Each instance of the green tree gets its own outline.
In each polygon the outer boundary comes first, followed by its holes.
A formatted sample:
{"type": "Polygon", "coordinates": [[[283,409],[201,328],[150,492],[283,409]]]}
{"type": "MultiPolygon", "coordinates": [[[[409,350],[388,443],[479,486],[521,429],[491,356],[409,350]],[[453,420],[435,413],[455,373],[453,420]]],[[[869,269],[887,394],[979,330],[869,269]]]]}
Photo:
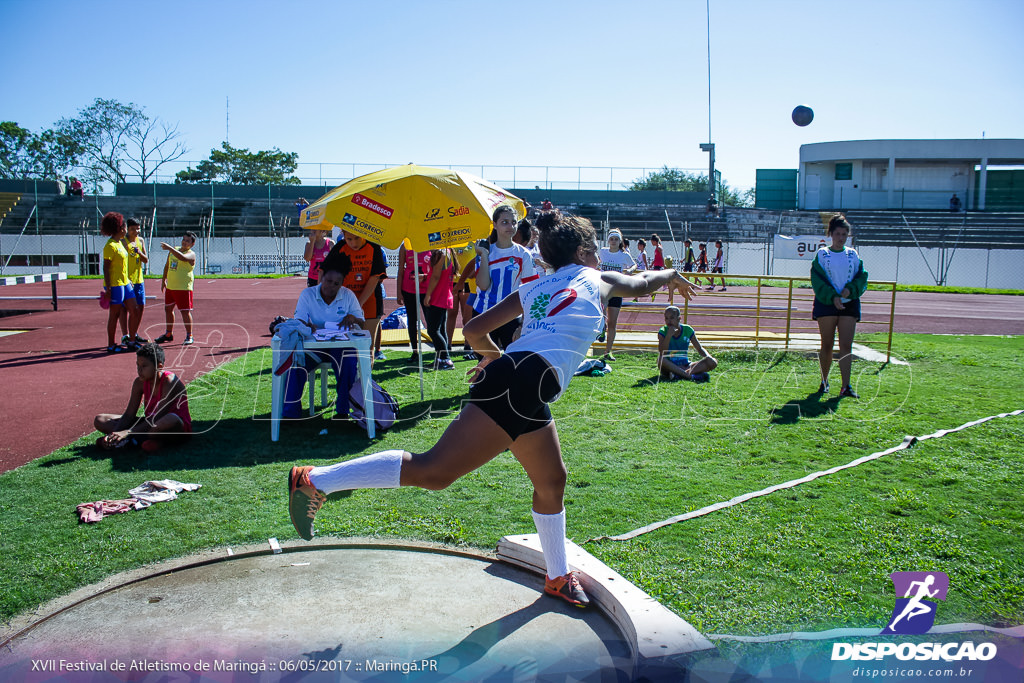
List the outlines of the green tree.
{"type": "MultiPolygon", "coordinates": [[[[670,168],[666,165],[662,169],[652,172],[630,184],[627,189],[632,191],[649,190],[698,192],[707,193],[709,189],[708,176],[702,173],[692,173],[676,168],[670,168]]],[[[728,206],[754,207],[754,190],[750,189],[742,193],[732,188],[724,181],[720,181],[718,195],[720,204],[728,206]]]]}
{"type": "Polygon", "coordinates": [[[220,148],[211,150],[210,158],[199,163],[195,168],[189,167],[185,170],[177,173],[175,182],[188,184],[225,183],[243,185],[294,185],[301,184],[301,180],[293,175],[298,166],[298,153],[284,153],[277,148],[253,153],[246,149],[235,148],[225,141],[220,148]]]}
{"type": "Polygon", "coordinates": [[[670,168],[666,165],[660,170],[652,172],[630,184],[626,189],[634,191],[648,190],[704,192],[708,192],[708,178],[706,174],[697,174],[674,168],[670,168]]]}
{"type": "Polygon", "coordinates": [[[53,130],[47,130],[37,135],[13,122],[0,122],[0,178],[10,179],[17,178],[38,178],[57,179],[62,178],[76,167],[81,150],[75,142],[53,130]]]}
{"type": "Polygon", "coordinates": [[[31,149],[35,136],[28,130],[20,127],[17,123],[9,121],[0,122],[0,178],[8,179],[28,177],[34,174],[35,166],[31,149]]]}
{"type": "Polygon", "coordinates": [[[79,111],[77,117],[60,119],[54,132],[61,139],[70,141],[80,149],[79,162],[84,171],[83,178],[97,185],[102,182],[123,183],[131,176],[138,177],[140,182],[148,182],[163,165],[175,161],[188,152],[176,125],[172,125],[150,117],[138,106],[132,103],[123,104],[115,100],[97,98],[90,106],[79,111]]]}

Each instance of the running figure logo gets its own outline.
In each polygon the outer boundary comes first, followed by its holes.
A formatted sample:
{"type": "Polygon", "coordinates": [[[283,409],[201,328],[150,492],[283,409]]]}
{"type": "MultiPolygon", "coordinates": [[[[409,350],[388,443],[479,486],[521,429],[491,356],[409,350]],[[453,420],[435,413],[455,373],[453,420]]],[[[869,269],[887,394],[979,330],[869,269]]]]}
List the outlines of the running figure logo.
{"type": "Polygon", "coordinates": [[[890,575],[897,596],[891,619],[882,634],[895,634],[910,635],[927,633],[934,624],[937,605],[933,600],[945,600],[949,583],[948,576],[942,572],[895,572],[890,575]]]}

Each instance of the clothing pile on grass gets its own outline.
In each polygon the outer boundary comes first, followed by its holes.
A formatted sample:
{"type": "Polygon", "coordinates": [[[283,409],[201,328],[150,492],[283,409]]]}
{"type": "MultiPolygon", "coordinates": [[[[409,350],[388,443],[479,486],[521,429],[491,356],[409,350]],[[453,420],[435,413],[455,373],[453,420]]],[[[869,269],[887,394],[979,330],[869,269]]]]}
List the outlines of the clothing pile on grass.
{"type": "Polygon", "coordinates": [[[106,516],[147,508],[155,503],[176,500],[178,493],[185,491],[194,491],[200,489],[202,484],[190,483],[183,483],[173,480],[165,479],[156,481],[148,481],[137,487],[128,491],[130,498],[115,500],[102,500],[79,504],[76,509],[81,522],[88,523],[94,523],[101,520],[106,516]]]}

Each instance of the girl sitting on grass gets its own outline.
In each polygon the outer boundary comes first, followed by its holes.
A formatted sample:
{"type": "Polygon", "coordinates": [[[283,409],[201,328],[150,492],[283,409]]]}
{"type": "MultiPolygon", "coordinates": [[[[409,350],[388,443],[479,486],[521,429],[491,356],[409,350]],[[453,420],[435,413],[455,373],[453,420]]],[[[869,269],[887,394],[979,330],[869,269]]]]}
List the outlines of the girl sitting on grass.
{"type": "Polygon", "coordinates": [[[182,441],[192,433],[191,420],[185,384],[172,372],[163,370],[165,355],[163,348],[158,344],[150,342],[142,346],[136,353],[137,378],[133,382],[129,402],[123,414],[99,414],[94,419],[94,427],[105,435],[97,440],[97,445],[108,450],[138,444],[147,452],[158,451],[163,445],[182,441]],[[140,403],[144,405],[143,417],[137,416],[140,403]]]}
{"type": "Polygon", "coordinates": [[[708,381],[710,371],[717,367],[717,360],[704,349],[697,338],[694,329],[688,325],[680,325],[680,309],[674,306],[667,306],[664,312],[665,324],[658,332],[659,348],[657,363],[661,378],[667,380],[685,379],[700,382],[708,381]],[[688,348],[691,343],[703,358],[692,364],[688,358],[688,348]]]}

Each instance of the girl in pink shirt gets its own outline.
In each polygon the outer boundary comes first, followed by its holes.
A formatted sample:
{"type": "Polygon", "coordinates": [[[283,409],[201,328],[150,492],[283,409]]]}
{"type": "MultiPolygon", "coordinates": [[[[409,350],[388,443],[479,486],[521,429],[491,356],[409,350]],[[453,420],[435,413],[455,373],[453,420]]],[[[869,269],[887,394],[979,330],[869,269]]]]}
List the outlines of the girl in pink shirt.
{"type": "Polygon", "coordinates": [[[326,231],[316,230],[310,230],[309,239],[305,247],[304,258],[310,264],[307,276],[307,287],[312,287],[318,285],[320,272],[319,269],[323,261],[334,245],[334,241],[328,237],[326,231]]]}
{"type": "Polygon", "coordinates": [[[431,251],[418,252],[408,251],[404,245],[399,250],[398,261],[399,265],[398,276],[399,285],[396,298],[399,305],[405,306],[408,323],[408,333],[413,354],[410,359],[410,364],[418,364],[417,345],[419,319],[416,296],[415,265],[413,255],[416,254],[420,279],[419,285],[420,303],[422,304],[427,284],[427,279],[430,273],[431,251]]]}
{"type": "Polygon", "coordinates": [[[447,249],[431,251],[430,276],[424,297],[425,305],[424,313],[427,330],[435,349],[435,369],[450,370],[455,367],[449,356],[449,341],[446,335],[447,314],[453,303],[453,276],[456,260],[451,250],[447,249]]]}

